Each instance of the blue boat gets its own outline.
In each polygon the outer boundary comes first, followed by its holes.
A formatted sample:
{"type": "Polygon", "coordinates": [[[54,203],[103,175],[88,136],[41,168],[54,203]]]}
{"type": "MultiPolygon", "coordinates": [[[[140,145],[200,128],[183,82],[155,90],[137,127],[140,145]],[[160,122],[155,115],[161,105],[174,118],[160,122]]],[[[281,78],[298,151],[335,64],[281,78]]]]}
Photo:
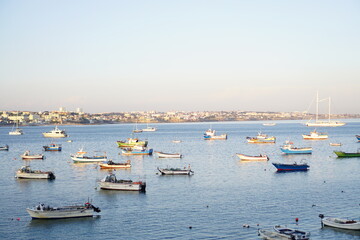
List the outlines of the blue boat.
{"type": "Polygon", "coordinates": [[[295,163],[288,164],[286,163],[272,163],[277,169],[277,171],[306,171],[308,170],[310,166],[309,165],[305,163],[301,163],[299,164],[295,162],[295,163]]]}
{"type": "Polygon", "coordinates": [[[53,144],[49,144],[48,146],[43,146],[44,150],[47,151],[61,151],[62,149],[62,148],[61,144],[57,144],[51,143],[53,144]]]}
{"type": "Polygon", "coordinates": [[[135,146],[132,148],[126,149],[122,149],[122,154],[125,155],[152,155],[153,151],[153,149],[149,149],[145,147],[139,146],[135,146]]]}
{"type": "Polygon", "coordinates": [[[360,135],[355,135],[358,141],[360,141],[360,135]]]}
{"type": "Polygon", "coordinates": [[[306,147],[300,148],[294,147],[293,143],[287,141],[280,149],[283,153],[288,154],[312,154],[312,147],[306,147]]]}

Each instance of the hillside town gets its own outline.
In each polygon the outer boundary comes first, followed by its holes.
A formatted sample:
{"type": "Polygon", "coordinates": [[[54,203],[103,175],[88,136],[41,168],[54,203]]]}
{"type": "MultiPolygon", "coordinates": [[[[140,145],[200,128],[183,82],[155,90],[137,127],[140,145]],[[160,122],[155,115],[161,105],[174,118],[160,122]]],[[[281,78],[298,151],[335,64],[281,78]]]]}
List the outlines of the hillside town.
{"type": "MultiPolygon", "coordinates": [[[[192,122],[205,122],[228,121],[257,121],[290,120],[304,120],[304,121],[315,118],[314,114],[303,112],[268,112],[246,111],[198,111],[194,112],[178,111],[161,112],[153,111],[121,112],[98,113],[94,114],[86,113],[80,108],[78,108],[74,111],[68,111],[62,107],[55,111],[44,111],[40,112],[26,111],[0,111],[0,125],[10,125],[17,122],[22,125],[26,125],[69,124],[106,124],[129,123],[169,123],[192,122]]],[[[360,118],[360,114],[334,114],[330,117],[334,119],[360,118]]],[[[328,118],[328,115],[320,115],[319,118],[328,118]]]]}

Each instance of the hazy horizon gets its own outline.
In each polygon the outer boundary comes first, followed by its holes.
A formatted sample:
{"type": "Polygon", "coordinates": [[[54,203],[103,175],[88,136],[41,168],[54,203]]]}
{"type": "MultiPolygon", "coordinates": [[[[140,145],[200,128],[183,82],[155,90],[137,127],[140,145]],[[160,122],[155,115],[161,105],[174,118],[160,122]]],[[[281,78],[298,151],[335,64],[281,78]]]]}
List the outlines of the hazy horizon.
{"type": "MultiPolygon", "coordinates": [[[[267,1],[263,0],[247,1],[113,1],[68,1],[0,1],[0,81],[2,91],[0,95],[0,110],[52,111],[64,107],[69,111],[81,108],[88,113],[146,111],[264,111],[283,112],[304,111],[315,112],[315,100],[317,90],[321,99],[331,97],[331,113],[360,114],[356,103],[360,102],[360,25],[360,1],[309,1],[267,1]]],[[[320,113],[327,114],[327,103],[321,103],[320,113]]]]}

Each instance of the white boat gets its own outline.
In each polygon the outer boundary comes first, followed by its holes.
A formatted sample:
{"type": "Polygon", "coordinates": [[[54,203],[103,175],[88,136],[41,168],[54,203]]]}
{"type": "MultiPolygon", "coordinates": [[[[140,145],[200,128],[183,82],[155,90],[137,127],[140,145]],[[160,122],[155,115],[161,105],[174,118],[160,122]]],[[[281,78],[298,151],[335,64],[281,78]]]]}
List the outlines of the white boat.
{"type": "Polygon", "coordinates": [[[179,140],[172,140],[173,143],[181,143],[183,141],[179,140]]]}
{"type": "Polygon", "coordinates": [[[42,154],[40,154],[30,155],[30,150],[29,152],[28,150],[24,152],[21,156],[22,159],[44,159],[44,155],[42,154]]]}
{"type": "Polygon", "coordinates": [[[316,104],[316,117],[315,122],[310,122],[309,120],[306,124],[306,126],[313,127],[333,127],[342,126],[346,124],[347,123],[342,122],[332,121],[330,119],[331,114],[330,113],[330,109],[331,101],[330,97],[325,99],[319,100],[318,92],[317,91],[316,104]],[[318,119],[319,109],[319,102],[323,101],[324,100],[328,100],[329,105],[328,108],[328,121],[321,121],[318,119]]]}
{"type": "Polygon", "coordinates": [[[31,166],[23,166],[17,171],[15,176],[16,178],[31,179],[55,179],[55,176],[53,172],[51,171],[50,171],[31,170],[30,167],[31,166]]]}
{"type": "Polygon", "coordinates": [[[5,151],[9,150],[9,146],[7,145],[3,146],[0,146],[0,150],[4,150],[5,151]]]}
{"type": "Polygon", "coordinates": [[[292,239],[291,236],[290,236],[276,232],[277,231],[272,231],[264,229],[258,229],[258,235],[262,238],[268,240],[281,240],[292,239]]]}
{"type": "Polygon", "coordinates": [[[16,122],[12,130],[12,131],[9,132],[9,135],[22,135],[23,133],[22,129],[19,128],[19,121],[16,121],[16,122]]]}
{"type": "Polygon", "coordinates": [[[287,226],[276,225],[275,227],[274,225],[274,230],[279,233],[290,236],[292,240],[309,240],[310,236],[310,232],[307,232],[296,229],[285,227],[287,226]]]}
{"type": "Polygon", "coordinates": [[[106,154],[102,155],[87,156],[84,154],[88,153],[82,150],[84,149],[80,149],[76,154],[70,155],[71,159],[76,163],[97,163],[107,161],[107,157],[106,154]]]}
{"type": "Polygon", "coordinates": [[[28,208],[26,209],[27,211],[33,219],[53,219],[72,218],[87,217],[91,217],[95,214],[93,213],[102,211],[97,207],[94,206],[90,203],[86,203],[83,205],[75,205],[59,207],[55,207],[45,206],[44,204],[40,204],[32,208],[28,208]]]}
{"type": "Polygon", "coordinates": [[[157,128],[153,127],[149,127],[147,123],[147,128],[142,129],[143,132],[152,132],[157,131],[157,128]]]}
{"type": "Polygon", "coordinates": [[[326,218],[322,218],[325,217],[321,214],[319,215],[322,219],[322,223],[323,225],[338,228],[352,230],[360,230],[360,221],[357,221],[348,219],[334,218],[330,217],[326,218]]]}
{"type": "Polygon", "coordinates": [[[236,155],[243,161],[268,161],[269,159],[270,158],[266,155],[264,155],[260,154],[259,156],[251,156],[243,154],[241,154],[237,153],[236,155]]]}
{"type": "Polygon", "coordinates": [[[111,160],[110,160],[106,162],[99,163],[100,168],[103,169],[118,169],[131,168],[131,161],[129,160],[126,161],[128,162],[120,163],[114,162],[111,160]]]}
{"type": "Polygon", "coordinates": [[[304,140],[324,140],[328,139],[328,135],[325,133],[319,133],[315,130],[311,132],[309,133],[311,134],[307,135],[303,134],[302,136],[304,140]]]}
{"type": "Polygon", "coordinates": [[[155,151],[155,152],[159,158],[182,158],[182,155],[178,153],[167,153],[155,151]]]}
{"type": "Polygon", "coordinates": [[[186,167],[182,169],[180,168],[158,168],[158,170],[161,174],[162,175],[192,175],[190,174],[195,173],[190,169],[190,165],[187,169],[186,167]]]}
{"type": "Polygon", "coordinates": [[[205,132],[203,137],[205,141],[206,140],[227,140],[227,134],[216,135],[216,131],[211,129],[211,128],[209,129],[205,132]]]}
{"type": "Polygon", "coordinates": [[[261,125],[266,126],[275,126],[277,124],[275,123],[264,123],[261,125]]]}
{"type": "Polygon", "coordinates": [[[107,176],[102,180],[99,183],[100,188],[106,190],[113,190],[132,191],[136,191],[145,192],[146,188],[146,182],[141,181],[135,182],[131,180],[122,180],[124,179],[118,180],[115,175],[116,174],[111,174],[107,176]]]}
{"type": "Polygon", "coordinates": [[[329,143],[330,146],[342,146],[342,144],[340,143],[329,143]]]}
{"type": "Polygon", "coordinates": [[[60,130],[56,125],[55,128],[49,132],[46,132],[42,133],[44,137],[57,138],[61,138],[68,137],[68,136],[65,131],[66,130],[60,130]]]}

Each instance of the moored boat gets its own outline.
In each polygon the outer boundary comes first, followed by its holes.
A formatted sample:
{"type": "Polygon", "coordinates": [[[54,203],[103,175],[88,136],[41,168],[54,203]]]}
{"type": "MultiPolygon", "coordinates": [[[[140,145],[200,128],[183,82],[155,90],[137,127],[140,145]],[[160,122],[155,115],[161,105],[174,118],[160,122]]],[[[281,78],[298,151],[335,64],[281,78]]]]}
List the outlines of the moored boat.
{"type": "Polygon", "coordinates": [[[145,192],[146,190],[146,182],[141,181],[135,182],[131,180],[125,180],[121,179],[119,180],[117,179],[115,174],[111,174],[107,176],[102,180],[99,183],[100,188],[106,190],[112,190],[131,191],[136,191],[145,192]]]}
{"type": "Polygon", "coordinates": [[[259,156],[251,156],[243,154],[241,154],[237,153],[236,155],[243,161],[268,161],[269,159],[270,158],[266,155],[264,155],[260,154],[259,156]]]}
{"type": "Polygon", "coordinates": [[[22,129],[19,128],[19,121],[16,121],[16,122],[12,130],[12,131],[9,132],[9,135],[23,135],[23,133],[22,129]]]}
{"type": "Polygon", "coordinates": [[[55,138],[61,138],[68,137],[67,133],[63,130],[58,129],[58,128],[56,125],[55,128],[49,132],[46,132],[42,133],[44,137],[55,138]]]}
{"type": "Polygon", "coordinates": [[[31,170],[30,166],[23,166],[17,171],[15,176],[16,178],[31,179],[51,179],[49,180],[55,179],[55,176],[53,172],[51,171],[32,170],[31,170]]]}
{"type": "Polygon", "coordinates": [[[38,154],[30,155],[30,151],[28,150],[24,152],[21,156],[22,159],[30,160],[33,159],[44,159],[44,155],[42,154],[38,154]]]}
{"type": "Polygon", "coordinates": [[[303,148],[294,147],[293,143],[288,141],[285,142],[285,143],[280,149],[283,153],[288,154],[312,154],[312,147],[301,147],[303,148]]]}
{"type": "Polygon", "coordinates": [[[27,211],[33,219],[54,219],[71,218],[88,217],[92,217],[94,214],[94,212],[98,212],[97,213],[101,211],[99,208],[94,206],[90,203],[86,203],[83,205],[75,205],[59,207],[55,207],[45,206],[44,204],[40,204],[32,208],[28,208],[26,209],[27,211]]]}
{"type": "Polygon", "coordinates": [[[102,155],[87,156],[84,154],[88,153],[82,150],[84,149],[80,149],[76,154],[70,155],[72,160],[75,162],[73,163],[95,163],[102,162],[107,160],[107,158],[106,154],[102,155]]]}
{"type": "Polygon", "coordinates": [[[61,144],[59,144],[51,143],[51,144],[44,146],[43,147],[45,151],[61,151],[62,149],[62,148],[61,144]]]}
{"type": "Polygon", "coordinates": [[[194,173],[191,169],[189,165],[188,167],[184,167],[183,169],[179,168],[159,168],[158,166],[158,170],[161,174],[162,175],[190,175],[194,173]]]}
{"type": "Polygon", "coordinates": [[[137,146],[141,146],[146,147],[148,143],[148,141],[147,140],[143,141],[141,141],[137,138],[128,138],[127,141],[117,141],[118,147],[123,148],[127,148],[137,146]]]}
{"type": "Polygon", "coordinates": [[[339,151],[334,151],[334,153],[338,156],[336,157],[343,158],[356,157],[360,157],[360,152],[359,150],[356,152],[352,152],[354,153],[339,151]]]}
{"type": "Polygon", "coordinates": [[[352,230],[360,230],[360,221],[353,220],[347,219],[338,218],[330,217],[324,218],[324,216],[325,215],[321,214],[319,216],[321,219],[323,225],[332,227],[337,228],[352,230]]]}
{"type": "Polygon", "coordinates": [[[355,137],[356,137],[359,142],[360,140],[360,135],[355,135],[355,137]]]}
{"type": "Polygon", "coordinates": [[[103,169],[112,169],[127,168],[131,168],[131,162],[129,159],[127,162],[123,163],[118,163],[114,162],[111,160],[110,160],[106,162],[99,163],[100,168],[103,169]]]}
{"type": "Polygon", "coordinates": [[[277,171],[306,171],[308,170],[310,166],[306,163],[299,163],[293,162],[295,163],[272,163],[277,169],[277,171]]]}
{"type": "Polygon", "coordinates": [[[258,235],[262,238],[267,240],[284,239],[282,240],[289,239],[291,240],[291,236],[290,236],[276,232],[277,231],[272,231],[264,229],[258,229],[258,235]]]}
{"type": "Polygon", "coordinates": [[[261,125],[266,126],[275,126],[277,124],[275,123],[264,123],[261,125]]]}
{"type": "Polygon", "coordinates": [[[167,153],[156,151],[155,152],[159,158],[182,158],[182,155],[178,153],[167,153]]]}
{"type": "Polygon", "coordinates": [[[122,149],[122,154],[125,155],[152,155],[153,151],[153,149],[148,149],[148,148],[136,145],[137,146],[135,146],[131,148],[126,149],[122,149]]]}
{"type": "Polygon", "coordinates": [[[329,143],[330,146],[342,146],[342,144],[340,143],[329,143]]]}
{"type": "Polygon", "coordinates": [[[306,240],[310,239],[310,232],[307,232],[296,229],[285,227],[287,226],[276,225],[275,227],[274,225],[274,230],[279,233],[282,234],[290,236],[292,240],[306,240]]]}
{"type": "Polygon", "coordinates": [[[149,127],[148,125],[148,127],[141,130],[144,132],[152,132],[157,131],[157,128],[153,127],[149,127]]]}
{"type": "Polygon", "coordinates": [[[3,150],[4,151],[8,151],[9,150],[9,146],[7,144],[3,146],[0,146],[0,151],[3,150]]]}
{"type": "Polygon", "coordinates": [[[227,134],[216,135],[216,131],[211,129],[208,129],[204,134],[203,138],[205,139],[203,140],[227,140],[227,134]]]}
{"type": "Polygon", "coordinates": [[[260,131],[256,137],[246,137],[248,143],[274,143],[276,142],[276,138],[273,136],[269,136],[266,134],[264,134],[262,133],[260,131]]]}
{"type": "Polygon", "coordinates": [[[311,134],[307,135],[303,134],[302,136],[304,140],[324,140],[328,139],[328,135],[325,133],[320,133],[316,131],[316,129],[313,131],[309,133],[311,134]]]}

